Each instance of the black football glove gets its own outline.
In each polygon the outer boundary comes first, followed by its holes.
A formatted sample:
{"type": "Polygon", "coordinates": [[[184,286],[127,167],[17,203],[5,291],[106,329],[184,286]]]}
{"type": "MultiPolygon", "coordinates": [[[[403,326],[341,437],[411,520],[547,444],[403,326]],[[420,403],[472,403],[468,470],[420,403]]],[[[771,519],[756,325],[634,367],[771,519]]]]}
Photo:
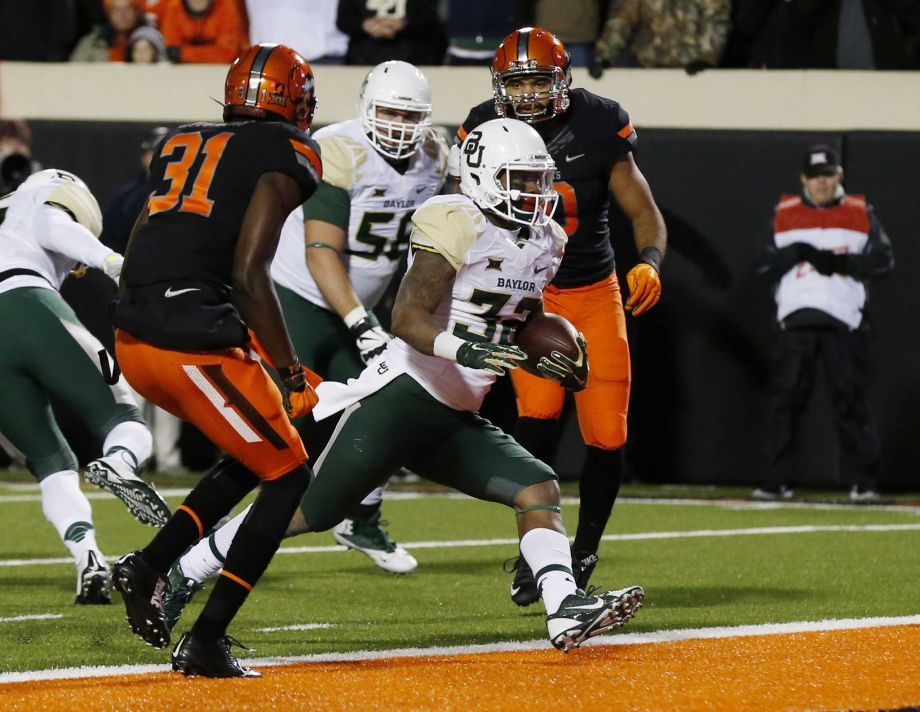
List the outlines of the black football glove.
{"type": "Polygon", "coordinates": [[[369,314],[350,326],[351,332],[355,340],[361,359],[365,364],[384,351],[388,342],[392,337],[382,329],[376,317],[372,314],[369,314]]]}
{"type": "Polygon", "coordinates": [[[526,360],[527,355],[516,346],[484,342],[471,342],[467,341],[456,351],[456,360],[458,364],[471,368],[488,370],[498,375],[504,375],[506,369],[512,369],[518,367],[520,361],[526,360]]]}
{"type": "Polygon", "coordinates": [[[587,382],[589,370],[586,341],[580,332],[576,338],[579,351],[578,359],[574,361],[558,351],[552,351],[550,357],[543,357],[538,361],[537,370],[544,378],[556,381],[566,389],[575,392],[583,390],[587,382]]]}

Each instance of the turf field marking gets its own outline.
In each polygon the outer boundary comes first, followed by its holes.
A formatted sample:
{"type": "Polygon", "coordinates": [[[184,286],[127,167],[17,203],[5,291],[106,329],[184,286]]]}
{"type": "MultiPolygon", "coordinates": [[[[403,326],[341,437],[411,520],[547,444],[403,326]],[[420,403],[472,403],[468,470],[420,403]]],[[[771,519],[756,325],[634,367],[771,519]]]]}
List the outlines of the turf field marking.
{"type": "Polygon", "coordinates": [[[65,617],[63,614],[31,614],[29,615],[25,615],[9,617],[4,617],[0,618],[0,623],[18,622],[23,621],[60,619],[65,617]]]}
{"type": "MultiPolygon", "coordinates": [[[[16,494],[14,495],[0,495],[0,504],[11,503],[41,502],[41,494],[16,494]]],[[[164,497],[184,497],[191,491],[186,488],[171,488],[169,489],[158,489],[159,494],[164,497]]],[[[115,496],[107,492],[99,491],[83,491],[86,498],[90,500],[100,500],[117,499],[115,496]]],[[[39,487],[30,485],[29,489],[39,487]]]]}
{"type": "MultiPolygon", "coordinates": [[[[749,535],[780,535],[837,532],[870,533],[920,530],[920,524],[895,524],[887,525],[878,524],[874,525],[807,525],[776,527],[765,527],[734,529],[715,529],[659,532],[645,532],[626,534],[604,535],[602,541],[610,542],[692,538],[742,536],[749,535]]],[[[519,539],[502,538],[498,539],[473,539],[442,541],[405,542],[403,546],[408,549],[431,549],[513,545],[519,543],[519,539]]],[[[277,554],[303,554],[345,552],[348,548],[338,545],[295,546],[278,548],[277,554]]],[[[64,564],[72,562],[72,558],[55,558],[9,559],[0,561],[0,568],[9,567],[64,564]]],[[[119,556],[107,556],[106,561],[115,562],[119,556]]]]}
{"type": "Polygon", "coordinates": [[[304,624],[298,624],[283,626],[259,628],[255,629],[256,632],[269,632],[292,631],[302,631],[309,630],[326,629],[334,627],[334,625],[329,623],[308,623],[304,624]]]}
{"type": "MultiPolygon", "coordinates": [[[[781,624],[769,624],[691,629],[680,629],[641,633],[616,634],[586,641],[584,647],[658,644],[701,639],[718,639],[900,626],[920,624],[920,614],[908,616],[806,621],[781,624]]],[[[246,664],[256,666],[281,666],[301,663],[352,662],[398,658],[422,658],[480,654],[484,653],[546,650],[550,645],[546,639],[462,646],[452,646],[311,654],[299,656],[245,658],[246,664]]],[[[169,665],[145,665],[89,666],[32,671],[0,673],[0,684],[59,679],[90,678],[165,672],[171,669],[169,665]]]]}
{"type": "MultiPolygon", "coordinates": [[[[646,532],[630,534],[604,535],[602,541],[626,541],[736,536],[751,535],[776,535],[829,532],[879,532],[920,530],[920,524],[895,524],[891,525],[844,525],[765,527],[737,529],[672,531],[666,532],[646,532]]],[[[402,544],[407,549],[423,549],[473,547],[516,544],[520,541],[514,537],[497,539],[408,542],[402,544]]],[[[343,546],[304,546],[302,547],[283,547],[278,549],[278,554],[290,554],[317,553],[347,550],[343,546]]]]}
{"type": "MultiPolygon", "coordinates": [[[[621,496],[618,500],[620,506],[640,505],[710,507],[734,510],[773,510],[777,509],[878,511],[893,512],[905,512],[920,515],[920,503],[892,504],[874,504],[841,502],[779,502],[749,501],[735,498],[711,499],[637,497],[621,496]]],[[[387,491],[386,500],[402,500],[439,499],[477,501],[470,496],[457,492],[393,492],[387,491]]],[[[0,503],[41,502],[40,485],[24,483],[0,484],[0,488],[12,489],[34,493],[25,494],[0,495],[0,503]]],[[[158,490],[163,497],[184,498],[191,490],[187,488],[169,488],[158,490]]],[[[89,500],[115,500],[115,496],[107,492],[94,490],[84,492],[89,500]]],[[[579,504],[579,497],[562,497],[561,504],[574,506],[579,504]]]]}

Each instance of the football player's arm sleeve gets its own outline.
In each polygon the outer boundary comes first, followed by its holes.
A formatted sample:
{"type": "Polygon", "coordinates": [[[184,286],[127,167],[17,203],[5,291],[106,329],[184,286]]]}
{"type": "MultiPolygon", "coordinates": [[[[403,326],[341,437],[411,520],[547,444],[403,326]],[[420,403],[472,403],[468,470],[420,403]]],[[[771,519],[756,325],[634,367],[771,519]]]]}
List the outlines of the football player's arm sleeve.
{"type": "Polygon", "coordinates": [[[304,216],[304,221],[321,221],[347,230],[350,216],[350,196],[348,192],[323,180],[312,197],[303,204],[304,216]]]}
{"type": "Polygon", "coordinates": [[[628,112],[622,107],[617,105],[610,108],[606,121],[614,131],[611,141],[614,160],[622,160],[629,154],[635,152],[638,146],[638,135],[631,121],[628,112]]]}
{"type": "Polygon", "coordinates": [[[39,245],[45,249],[55,252],[92,267],[103,269],[105,258],[114,253],[112,249],[100,242],[87,228],[75,221],[71,215],[61,208],[44,205],[36,212],[35,225],[35,237],[39,245]]]}

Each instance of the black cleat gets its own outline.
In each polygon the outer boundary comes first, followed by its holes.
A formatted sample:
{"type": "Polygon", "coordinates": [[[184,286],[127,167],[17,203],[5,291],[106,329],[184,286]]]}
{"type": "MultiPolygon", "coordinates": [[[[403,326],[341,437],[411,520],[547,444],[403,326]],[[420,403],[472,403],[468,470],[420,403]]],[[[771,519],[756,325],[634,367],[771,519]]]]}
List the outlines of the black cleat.
{"type": "Polygon", "coordinates": [[[585,551],[576,551],[572,550],[572,568],[577,589],[588,590],[587,584],[598,562],[598,557],[596,553],[592,553],[585,551]]]}
{"type": "Polygon", "coordinates": [[[148,644],[159,649],[166,648],[170,642],[170,631],[165,620],[163,601],[164,594],[169,585],[166,577],[158,574],[144,561],[142,552],[136,551],[121,557],[113,566],[112,576],[114,588],[121,593],[126,609],[126,618],[133,632],[148,644]]]}
{"type": "Polygon", "coordinates": [[[187,676],[199,676],[213,678],[228,678],[241,677],[258,678],[262,677],[261,673],[241,665],[230,650],[231,644],[249,650],[238,641],[229,636],[225,636],[213,641],[204,641],[197,638],[190,632],[185,632],[180,638],[172,654],[172,670],[181,672],[187,676]]]}
{"type": "Polygon", "coordinates": [[[523,556],[520,555],[506,561],[503,567],[506,573],[514,572],[515,574],[510,590],[511,599],[517,606],[526,607],[536,602],[541,598],[533,572],[523,556]]]}

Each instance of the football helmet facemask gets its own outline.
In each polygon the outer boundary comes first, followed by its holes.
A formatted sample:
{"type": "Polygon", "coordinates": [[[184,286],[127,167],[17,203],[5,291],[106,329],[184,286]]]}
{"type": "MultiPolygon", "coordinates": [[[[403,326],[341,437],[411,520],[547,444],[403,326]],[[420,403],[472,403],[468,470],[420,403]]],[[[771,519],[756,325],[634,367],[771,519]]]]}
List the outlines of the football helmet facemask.
{"type": "Polygon", "coordinates": [[[315,82],[311,66],[301,55],[284,45],[265,43],[249,47],[230,65],[225,82],[224,121],[236,118],[277,118],[297,126],[305,132],[310,129],[316,105],[315,82]]]}
{"type": "Polygon", "coordinates": [[[460,190],[483,209],[518,224],[539,226],[547,224],[551,219],[559,197],[553,187],[555,165],[546,148],[544,141],[532,127],[520,121],[509,119],[494,119],[478,126],[465,137],[460,148],[460,190]]]}
{"type": "Polygon", "coordinates": [[[569,56],[562,43],[551,33],[539,27],[525,27],[513,32],[504,39],[496,51],[491,68],[495,111],[499,116],[515,118],[533,124],[548,120],[567,111],[570,105],[569,88],[572,81],[569,56]],[[548,86],[545,91],[529,92],[519,92],[508,86],[512,79],[546,77],[548,86]]]}
{"type": "Polygon", "coordinates": [[[364,131],[376,150],[388,159],[401,160],[413,154],[425,139],[431,124],[431,93],[427,79],[414,65],[401,61],[388,61],[374,67],[367,75],[362,86],[359,104],[359,113],[364,131]]]}

